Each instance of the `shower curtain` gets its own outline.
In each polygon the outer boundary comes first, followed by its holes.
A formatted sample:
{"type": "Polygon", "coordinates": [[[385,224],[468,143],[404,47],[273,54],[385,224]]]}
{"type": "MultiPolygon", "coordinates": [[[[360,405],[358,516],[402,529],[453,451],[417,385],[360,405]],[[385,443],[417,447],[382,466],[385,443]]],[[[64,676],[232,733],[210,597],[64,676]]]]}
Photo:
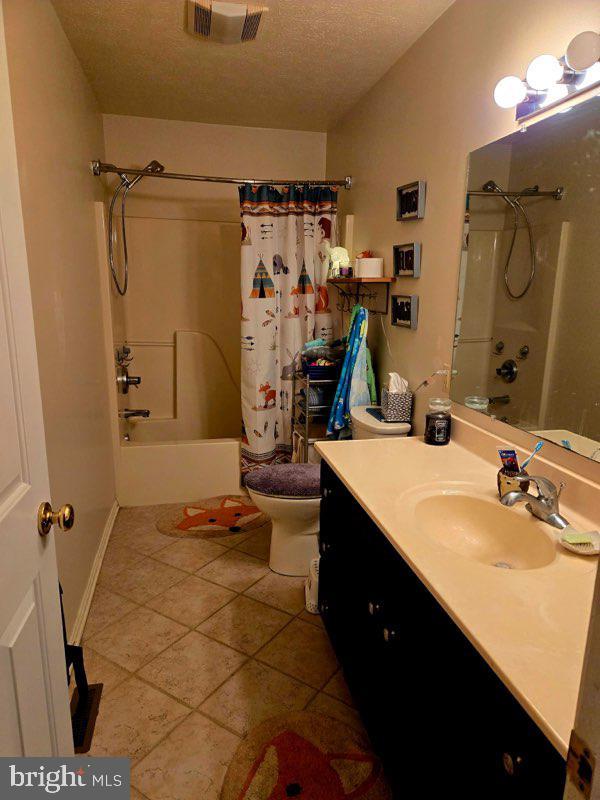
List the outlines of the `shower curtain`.
{"type": "Polygon", "coordinates": [[[242,430],[242,474],[269,464],[289,461],[291,457],[292,376],[303,344],[317,337],[329,340],[333,339],[333,326],[326,281],[328,262],[325,245],[328,241],[334,247],[337,237],[337,189],[327,187],[244,185],[240,190],[242,226],[241,266],[242,430]]]}

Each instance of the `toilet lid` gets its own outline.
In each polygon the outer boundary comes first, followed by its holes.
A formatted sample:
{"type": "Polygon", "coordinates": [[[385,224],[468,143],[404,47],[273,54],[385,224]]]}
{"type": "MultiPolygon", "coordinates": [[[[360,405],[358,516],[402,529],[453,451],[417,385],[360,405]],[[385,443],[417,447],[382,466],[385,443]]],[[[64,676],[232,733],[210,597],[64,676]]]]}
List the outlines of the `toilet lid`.
{"type": "Polygon", "coordinates": [[[379,436],[386,435],[395,436],[404,435],[410,432],[412,424],[403,422],[395,422],[389,423],[382,420],[380,421],[368,411],[370,410],[380,410],[380,406],[354,406],[350,412],[353,426],[359,427],[379,436]]]}
{"type": "Polygon", "coordinates": [[[320,481],[320,466],[316,464],[278,464],[257,469],[247,475],[245,482],[246,487],[258,493],[270,496],[308,498],[316,498],[321,496],[320,481]]]}

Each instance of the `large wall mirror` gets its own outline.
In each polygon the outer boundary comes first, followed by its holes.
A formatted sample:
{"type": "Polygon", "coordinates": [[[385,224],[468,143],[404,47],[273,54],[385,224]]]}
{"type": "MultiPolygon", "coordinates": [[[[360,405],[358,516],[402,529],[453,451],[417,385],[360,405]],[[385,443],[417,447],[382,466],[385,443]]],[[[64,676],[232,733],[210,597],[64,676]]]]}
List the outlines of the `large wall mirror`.
{"type": "Polygon", "coordinates": [[[469,154],[468,190],[458,298],[451,399],[600,461],[600,98],[596,97],[469,154]]]}

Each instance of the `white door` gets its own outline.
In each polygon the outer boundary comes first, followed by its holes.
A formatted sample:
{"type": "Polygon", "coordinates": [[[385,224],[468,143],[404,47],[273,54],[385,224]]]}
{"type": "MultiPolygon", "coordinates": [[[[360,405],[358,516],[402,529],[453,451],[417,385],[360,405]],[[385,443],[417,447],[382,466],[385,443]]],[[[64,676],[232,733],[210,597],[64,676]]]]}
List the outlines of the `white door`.
{"type": "Polygon", "coordinates": [[[54,532],[43,538],[37,532],[37,510],[40,503],[49,499],[49,485],[30,292],[17,169],[1,1],[0,2],[0,756],[68,755],[73,752],[60,613],[54,532]]]}

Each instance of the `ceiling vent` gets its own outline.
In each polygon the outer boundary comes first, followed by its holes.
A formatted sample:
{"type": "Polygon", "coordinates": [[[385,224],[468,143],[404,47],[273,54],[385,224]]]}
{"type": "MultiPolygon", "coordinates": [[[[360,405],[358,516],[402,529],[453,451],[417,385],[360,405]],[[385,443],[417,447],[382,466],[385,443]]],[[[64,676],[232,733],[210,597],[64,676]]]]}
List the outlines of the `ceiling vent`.
{"type": "Polygon", "coordinates": [[[265,6],[249,3],[222,2],[215,0],[187,0],[188,12],[188,30],[191,34],[226,44],[234,44],[256,39],[263,14],[269,9],[265,6]]]}

